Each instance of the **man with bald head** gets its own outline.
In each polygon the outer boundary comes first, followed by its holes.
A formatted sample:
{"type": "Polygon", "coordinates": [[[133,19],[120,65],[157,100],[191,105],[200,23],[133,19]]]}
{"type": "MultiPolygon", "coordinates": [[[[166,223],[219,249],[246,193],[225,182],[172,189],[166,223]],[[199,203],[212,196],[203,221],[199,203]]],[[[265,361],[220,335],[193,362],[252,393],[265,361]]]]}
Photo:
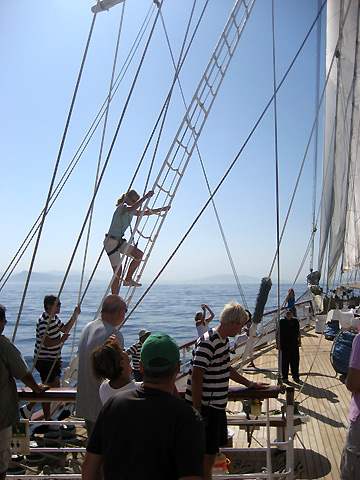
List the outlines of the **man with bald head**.
{"type": "Polygon", "coordinates": [[[122,324],[127,308],[125,301],[120,296],[112,294],[108,296],[104,301],[101,313],[101,317],[87,324],[84,328],[79,339],[78,354],[78,376],[76,402],[76,415],[85,419],[86,428],[89,436],[94,423],[101,409],[102,405],[99,395],[99,389],[100,383],[95,378],[91,369],[90,356],[93,351],[104,343],[112,335],[114,334],[123,349],[124,341],[123,336],[117,328],[122,324]]]}

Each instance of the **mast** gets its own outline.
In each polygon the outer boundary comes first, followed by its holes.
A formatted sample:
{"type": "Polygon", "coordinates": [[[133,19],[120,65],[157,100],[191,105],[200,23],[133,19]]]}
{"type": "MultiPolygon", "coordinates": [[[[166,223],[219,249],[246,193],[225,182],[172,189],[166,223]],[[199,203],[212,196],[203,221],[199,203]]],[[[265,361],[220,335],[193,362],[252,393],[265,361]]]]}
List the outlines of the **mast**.
{"type": "MultiPolygon", "coordinates": [[[[313,196],[312,213],[313,217],[312,224],[312,230],[313,234],[310,255],[310,271],[314,270],[313,269],[314,249],[315,245],[315,234],[317,221],[316,216],[316,197],[317,189],[318,167],[318,154],[319,132],[319,122],[316,122],[315,132],[314,139],[315,139],[314,146],[313,180],[313,196]]],[[[320,62],[321,38],[322,34],[321,27],[321,20],[320,16],[317,25],[317,47],[316,70],[316,89],[315,108],[315,112],[317,112],[320,96],[320,62]]],[[[321,0],[318,0],[318,11],[321,7],[321,0]]]]}

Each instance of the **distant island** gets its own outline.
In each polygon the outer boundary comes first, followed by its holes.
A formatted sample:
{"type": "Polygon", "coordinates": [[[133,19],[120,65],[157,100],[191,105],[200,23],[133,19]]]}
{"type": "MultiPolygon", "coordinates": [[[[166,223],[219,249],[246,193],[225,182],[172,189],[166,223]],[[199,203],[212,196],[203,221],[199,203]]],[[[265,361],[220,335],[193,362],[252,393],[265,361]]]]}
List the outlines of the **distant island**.
{"type": "MultiPolygon", "coordinates": [[[[53,272],[32,272],[31,277],[31,282],[38,283],[47,283],[58,282],[62,280],[63,276],[62,272],[51,271],[53,272]]],[[[8,282],[13,283],[20,283],[25,281],[28,275],[28,271],[24,271],[13,275],[9,278],[8,282]]],[[[80,274],[72,274],[68,276],[68,282],[79,282],[81,277],[80,274]]],[[[103,279],[100,280],[103,281],[103,279]]]]}
{"type": "MultiPolygon", "coordinates": [[[[182,280],[176,281],[159,279],[158,283],[162,283],[171,284],[175,283],[182,284],[186,283],[197,284],[231,284],[235,282],[233,274],[220,274],[200,278],[189,281],[182,280]]],[[[58,271],[50,271],[48,272],[32,272],[31,277],[31,282],[40,283],[57,283],[63,279],[63,273],[58,271]]],[[[261,278],[245,275],[239,275],[239,281],[244,284],[260,284],[261,278]]],[[[8,281],[11,283],[21,283],[26,280],[28,273],[26,270],[11,276],[8,281]]],[[[93,281],[96,282],[110,281],[110,273],[104,272],[98,272],[93,281]]],[[[79,282],[81,277],[79,273],[69,274],[67,281],[70,282],[79,282]]],[[[144,283],[150,283],[151,279],[147,278],[144,275],[143,280],[144,283]]],[[[292,283],[287,280],[283,280],[282,283],[292,283]]],[[[85,275],[87,279],[89,275],[85,275]]]]}
{"type": "MultiPolygon", "coordinates": [[[[234,276],[230,274],[219,274],[221,275],[216,275],[200,278],[188,283],[208,283],[217,284],[234,283],[235,281],[234,276]]],[[[259,278],[254,277],[245,275],[239,275],[238,277],[240,282],[243,283],[254,283],[259,284],[261,279],[259,278]]]]}

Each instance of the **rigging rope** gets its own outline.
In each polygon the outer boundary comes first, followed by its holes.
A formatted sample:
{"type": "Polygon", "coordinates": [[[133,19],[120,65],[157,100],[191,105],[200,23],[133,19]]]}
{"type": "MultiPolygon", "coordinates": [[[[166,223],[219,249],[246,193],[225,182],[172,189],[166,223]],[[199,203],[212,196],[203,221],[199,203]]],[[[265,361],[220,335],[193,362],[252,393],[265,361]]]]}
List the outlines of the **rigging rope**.
{"type": "MultiPolygon", "coordinates": [[[[215,203],[214,199],[212,199],[212,203],[214,211],[218,224],[223,241],[233,273],[239,292],[241,296],[244,308],[248,311],[248,306],[236,269],[230,250],[228,244],[218,213],[215,203]]],[[[211,190],[210,186],[200,152],[198,145],[196,143],[196,147],[199,158],[208,190],[211,196],[211,190]]]]}
{"type": "MultiPolygon", "coordinates": [[[[280,316],[280,215],[279,192],[279,175],[278,152],[278,139],[277,108],[276,79],[276,66],[275,43],[275,22],[274,17],[275,13],[274,0],[272,0],[272,32],[273,62],[273,80],[274,102],[274,126],[275,148],[275,179],[276,185],[275,189],[276,193],[276,236],[277,252],[276,256],[277,260],[277,300],[278,316],[280,316]]],[[[279,348],[278,357],[278,376],[279,374],[281,365],[280,358],[280,350],[279,348]]],[[[271,274],[269,274],[269,278],[271,278],[271,274]]],[[[279,330],[279,337],[280,335],[280,328],[279,330]]]]}
{"type": "MultiPolygon", "coordinates": [[[[109,92],[107,97],[108,101],[107,103],[102,135],[99,152],[98,159],[97,168],[95,178],[94,192],[95,190],[98,179],[104,144],[109,110],[111,98],[111,92],[113,88],[116,64],[118,55],[120,41],[120,37],[122,29],[125,7],[125,2],[123,2],[121,10],[121,14],[114,56],[113,66],[111,76],[109,87],[109,92]]],[[[84,256],[80,282],[79,291],[78,302],[80,302],[81,296],[82,286],[84,277],[87,254],[92,222],[93,210],[94,205],[92,205],[91,211],[89,219],[87,235],[85,246],[84,256]]],[[[72,360],[75,346],[75,341],[77,322],[75,322],[73,333],[73,337],[71,353],[70,360],[72,360]]]]}
{"type": "MultiPolygon", "coordinates": [[[[51,320],[55,310],[55,304],[54,304],[44,333],[42,338],[36,355],[34,359],[31,371],[33,370],[37,361],[41,350],[44,344],[50,326],[51,320]]],[[[86,258],[91,223],[92,209],[90,217],[88,233],[84,256],[83,268],[81,276],[79,291],[78,302],[80,301],[80,298],[86,258]]],[[[52,363],[52,366],[48,374],[46,383],[50,377],[50,376],[58,358],[59,358],[61,351],[61,347],[52,363]]],[[[71,357],[72,359],[74,347],[76,331],[77,319],[77,314],[73,331],[73,339],[71,353],[71,357]]],[[[115,56],[110,87],[110,91],[108,96],[109,102],[110,100],[111,86],[113,81],[114,71],[116,63],[116,56],[115,56]]],[[[67,273],[64,278],[57,296],[57,300],[58,302],[66,279],[67,273]]],[[[100,0],[98,0],[96,6],[95,12],[93,17],[93,21],[95,18],[100,4],[100,0]]],[[[108,101],[106,114],[105,119],[103,137],[106,126],[106,122],[109,103],[108,101]]],[[[101,152],[100,152],[96,177],[96,179],[98,175],[101,156],[101,152]]],[[[119,37],[121,29],[121,22],[120,24],[118,38],[119,42],[119,37]]],[[[45,205],[44,211],[46,211],[46,207],[45,205]]],[[[116,46],[118,47],[118,41],[116,46]]],[[[68,267],[67,274],[69,270],[68,267]]],[[[95,185],[96,187],[96,180],[95,185]]],[[[93,203],[92,206],[93,209],[93,203]]]]}
{"type": "MultiPolygon", "coordinates": [[[[94,189],[94,193],[87,212],[71,257],[61,287],[61,291],[65,282],[74,258],[84,230],[92,208],[101,183],[108,164],[123,120],[133,92],[143,63],[158,19],[160,10],[159,9],[155,18],[146,44],[137,69],[127,97],[118,123],[112,140],[98,181],[94,189]]],[[[102,247],[101,256],[104,249],[102,247]]],[[[117,267],[119,268],[121,264],[117,267]]]]}
{"type": "MultiPolygon", "coordinates": [[[[114,137],[103,168],[98,182],[95,185],[93,197],[82,227],[71,258],[59,291],[58,298],[60,295],[66,280],[77,249],[88,218],[92,209],[95,198],[105,171],[115,140],[121,124],[121,121],[124,115],[126,108],[131,96],[136,80],[147,50],[156,22],[158,15],[157,15],[152,28],[151,33],[149,38],[139,66],[134,80],[128,96],[127,101],[125,106],[114,137]]],[[[40,351],[45,339],[51,321],[49,321],[46,328],[39,350],[40,351]]],[[[33,369],[37,359],[36,356],[32,369],[33,369]]],[[[45,207],[43,212],[47,212],[47,207],[45,207]]]]}
{"type": "MultiPolygon", "coordinates": [[[[272,95],[246,138],[237,154],[220,181],[203,207],[172,253],[157,274],[154,279],[143,294],[139,299],[125,319],[122,325],[127,321],[147,294],[166,268],[181,246],[215,195],[220,188],[241,155],[272,103],[274,95],[272,95]]],[[[294,57],[284,74],[276,89],[276,93],[279,91],[293,67],[303,48],[311,33],[322,10],[326,3],[326,0],[324,0],[323,4],[314,21],[310,27],[304,39],[294,57]]]]}
{"type": "Polygon", "coordinates": [[[19,310],[12,337],[12,342],[14,342],[27,291],[40,240],[45,219],[47,213],[47,209],[49,204],[54,183],[65,141],[76,97],[80,82],[92,34],[96,17],[96,12],[94,13],[88,37],[77,80],[64,130],[58,153],[57,159],[55,165],[43,213],[32,257],[20,305],[19,310]]]}
{"type": "MultiPolygon", "coordinates": [[[[192,20],[196,2],[198,0],[194,0],[181,48],[177,65],[175,64],[175,60],[173,55],[162,12],[160,10],[160,15],[161,21],[164,31],[175,72],[170,89],[158,117],[149,139],[146,145],[134,175],[130,183],[129,190],[135,179],[137,174],[146,154],[161,119],[161,123],[155,144],[149,169],[143,190],[143,196],[146,193],[150,179],[164,127],[174,88],[176,81],[178,82],[181,89],[179,74],[191,45],[198,27],[202,19],[209,0],[206,3],[203,9],[196,26],[183,59],[182,58],[189,30],[192,20]]],[[[154,205],[159,197],[159,192],[154,201],[154,205]]],[[[140,218],[134,229],[135,232],[140,220],[140,218]]],[[[148,217],[145,221],[145,227],[149,219],[148,217]]],[[[136,240],[134,245],[138,246],[138,240],[136,240]]],[[[131,233],[133,227],[129,226],[131,233]]]]}
{"type": "MultiPolygon", "coordinates": [[[[147,42],[132,84],[116,130],[107,156],[99,179],[95,187],[93,196],[79,235],[78,239],[76,243],[67,269],[64,276],[59,292],[58,297],[60,296],[68,275],[74,258],[88,218],[96,196],[113,148],[115,143],[116,138],[120,128],[126,109],[131,97],[137,78],[145,57],[159,14],[159,9],[155,19],[147,42]]],[[[19,322],[20,314],[19,314],[14,333],[14,340],[15,336],[17,327],[19,322]]],[[[44,212],[47,212],[47,204],[44,209],[44,212]]],[[[28,281],[26,287],[27,289],[28,281]]],[[[90,277],[93,278],[93,275],[90,277]]],[[[22,308],[23,301],[21,306],[22,308]]],[[[95,12],[94,18],[96,14],[95,12]]],[[[99,262],[98,260],[97,266],[99,262]]]]}
{"type": "MultiPolygon", "coordinates": [[[[298,182],[300,179],[302,170],[306,159],[312,138],[314,130],[316,130],[316,126],[318,125],[318,118],[323,101],[330,75],[336,56],[334,55],[331,62],[328,74],[326,78],[324,86],[321,97],[319,101],[315,118],[306,150],[304,155],[303,162],[300,169],[298,176],[298,182]]],[[[317,226],[320,216],[321,204],[320,200],[317,216],[313,222],[313,230],[310,236],[309,242],[305,251],[304,256],[293,283],[295,284],[301,272],[306,260],[309,253],[313,247],[314,242],[314,238],[317,231],[317,226]]],[[[285,231],[285,227],[290,214],[291,209],[294,199],[298,184],[297,181],[294,191],[292,199],[290,203],[287,216],[283,227],[281,239],[283,236],[285,231]]],[[[323,183],[321,194],[321,201],[324,194],[324,185],[323,183]]],[[[326,171],[323,178],[326,178],[327,174],[327,170],[326,171]]],[[[329,165],[327,165],[327,169],[329,168],[329,165]]]]}
{"type": "MultiPolygon", "coordinates": [[[[110,158],[113,149],[129,103],[142,66],[157,22],[159,16],[160,6],[155,18],[146,44],[143,52],[131,86],[122,111],[112,140],[98,181],[94,189],[94,193],[91,200],[90,205],[88,209],[72,254],[59,291],[61,292],[67,278],[84,230],[97,194],[110,158]]],[[[98,266],[101,257],[104,250],[102,247],[96,266],[98,266]]],[[[92,280],[95,271],[95,269],[91,275],[92,280]]],[[[89,282],[85,290],[87,291],[89,284],[89,282]]],[[[121,262],[118,266],[118,269],[121,265],[121,262]]]]}
{"type": "MultiPolygon", "coordinates": [[[[48,207],[46,214],[48,214],[53,205],[57,199],[82,156],[105,114],[105,106],[108,101],[107,97],[101,107],[84,138],[51,195],[52,202],[48,207]]],[[[151,18],[152,13],[156,7],[152,4],[143,22],[132,46],[116,79],[110,101],[112,100],[118,89],[133,59],[148,26],[151,18]]],[[[8,266],[0,278],[0,283],[9,271],[8,275],[0,287],[0,291],[5,285],[14,270],[24,254],[39,228],[37,225],[44,212],[44,208],[40,213],[27,235],[10,262],[8,266]]]]}
{"type": "MultiPolygon", "coordinates": [[[[177,65],[176,65],[164,20],[164,18],[161,11],[160,14],[161,22],[163,27],[167,43],[175,72],[173,80],[169,94],[166,99],[164,105],[166,105],[164,114],[157,141],[154,150],[151,163],[146,181],[144,187],[143,193],[147,192],[147,187],[150,180],[150,177],[155,159],[156,154],[163,129],[173,91],[176,81],[178,81],[181,91],[181,87],[179,78],[179,74],[184,61],[189,50],[188,48],[184,57],[183,61],[181,61],[186,41],[192,20],[196,4],[196,0],[194,0],[190,14],[188,22],[183,41],[181,47],[180,51],[177,65]]],[[[207,0],[197,24],[195,31],[196,32],[204,13],[208,3],[208,0],[207,0]]],[[[193,35],[189,44],[189,48],[192,43],[194,36],[193,35]]]]}
{"type": "MultiPolygon", "coordinates": [[[[92,210],[94,202],[96,196],[102,179],[104,174],[118,133],[128,104],[133,90],[148,47],[158,17],[157,13],[154,23],[139,65],[129,93],[120,119],[114,136],[107,156],[102,169],[98,182],[96,182],[92,199],[84,221],[82,226],[74,249],[71,257],[66,271],[61,285],[59,290],[58,297],[59,298],[65,283],[68,275],[80,241],[86,225],[88,219],[92,210]]],[[[47,329],[44,336],[42,341],[44,341],[49,325],[48,321],[47,329]]],[[[36,361],[35,358],[34,365],[36,361]]]]}
{"type": "MultiPolygon", "coordinates": [[[[327,82],[326,82],[321,99],[320,103],[318,99],[316,116],[313,125],[310,136],[297,180],[290,203],[283,227],[281,236],[279,236],[280,232],[279,227],[279,211],[278,196],[279,192],[278,179],[278,168],[277,145],[277,131],[276,108],[276,89],[274,94],[275,114],[275,138],[276,160],[276,186],[277,208],[277,250],[274,257],[269,276],[270,276],[277,258],[278,282],[278,313],[273,316],[280,318],[280,263],[279,259],[280,253],[280,247],[290,213],[301,176],[314,131],[318,124],[318,117],[327,82]]],[[[273,64],[274,72],[274,90],[276,86],[275,71],[275,48],[274,25],[274,2],[272,2],[273,10],[272,9],[273,23],[272,25],[273,29],[273,56],[274,60],[273,64]]],[[[315,21],[319,21],[319,16],[325,3],[325,1],[322,6],[318,11],[315,21]]],[[[280,351],[279,349],[278,358],[278,373],[280,371],[281,364],[280,355],[280,351]]],[[[306,250],[308,251],[311,244],[310,242],[306,250]]],[[[297,276],[298,277],[301,270],[299,269],[297,276]]],[[[314,226],[313,230],[312,239],[314,236],[314,226]]],[[[311,28],[313,28],[315,22],[314,22],[311,28]]],[[[285,300],[282,305],[284,307],[285,300]]],[[[317,87],[317,92],[320,90],[317,87]]],[[[280,372],[279,374],[280,379],[280,372]]]]}
{"type": "MultiPolygon", "coordinates": [[[[157,128],[162,117],[167,110],[168,105],[172,95],[175,84],[178,79],[179,75],[194,39],[196,33],[202,20],[209,2],[209,0],[207,1],[202,10],[185,52],[181,59],[182,53],[185,47],[185,43],[188,31],[187,29],[177,66],[175,66],[175,74],[167,96],[164,102],[148,141],[146,145],[143,153],[135,170],[135,172],[128,188],[130,189],[144,160],[146,153],[155,134],[157,128]]],[[[101,306],[110,289],[112,283],[117,272],[115,272],[105,292],[97,313],[95,317],[96,318],[100,312],[101,306]]],[[[140,221],[142,217],[138,217],[137,222],[128,243],[131,243],[140,221]]],[[[119,266],[121,266],[124,256],[123,254],[120,258],[119,266]]],[[[188,28],[190,24],[192,17],[192,11],[188,24],[188,28]]],[[[162,125],[160,129],[160,135],[162,130],[162,125]]],[[[154,202],[156,204],[157,195],[154,202]]],[[[148,183],[148,178],[146,184],[148,183]]],[[[161,10],[160,15],[161,17],[161,10]]]]}
{"type": "MultiPolygon", "coordinates": [[[[173,90],[178,77],[183,66],[192,44],[198,28],[201,22],[209,2],[209,0],[207,0],[202,10],[195,28],[185,52],[183,58],[179,58],[179,65],[176,69],[174,77],[168,93],[159,114],[144,150],[137,166],[135,172],[131,181],[130,186],[132,185],[142,164],[143,161],[151,142],[155,134],[155,132],[166,109],[172,95],[173,90]]],[[[149,177],[146,181],[145,185],[148,185],[149,177]]],[[[181,47],[181,52],[183,49],[181,47]]],[[[144,190],[146,190],[146,186],[144,190]]]]}
{"type": "MultiPolygon", "coordinates": [[[[325,82],[325,83],[319,104],[318,105],[317,113],[315,118],[307,145],[301,166],[298,174],[297,179],[291,199],[287,213],[282,230],[280,241],[280,246],[284,235],[285,230],[290,214],[300,180],[304,166],[308,153],[314,132],[317,124],[321,106],[325,94],[326,88],[329,78],[329,73],[325,82]]],[[[276,252],[272,263],[270,271],[270,276],[274,267],[277,256],[277,252],[276,252]]],[[[335,55],[332,60],[332,64],[334,63],[335,55]]],[[[330,73],[331,67],[329,71],[330,73]]],[[[322,193],[323,196],[323,190],[322,193]]]]}
{"type": "MultiPolygon", "coordinates": [[[[236,282],[244,305],[247,310],[248,307],[245,296],[242,289],[231,254],[221,223],[214,200],[212,200],[214,210],[222,237],[229,260],[234,276],[236,282]]],[[[197,142],[195,147],[197,151],[203,173],[208,190],[211,196],[211,190],[206,173],[202,158],[200,152],[197,142]]],[[[161,13],[161,18],[166,37],[172,60],[175,71],[177,70],[169,39],[163,18],[161,13]]],[[[177,79],[181,95],[186,111],[188,107],[185,98],[181,83],[178,74],[177,79]]],[[[204,11],[207,6],[208,2],[206,2],[201,17],[202,18],[204,11]]],[[[199,21],[197,25],[195,31],[198,29],[199,21]]],[[[190,24],[191,18],[190,18],[188,26],[189,28],[190,24]]],[[[195,1],[192,8],[194,9],[195,5],[195,1]]],[[[195,138],[194,132],[191,133],[195,138]]],[[[193,10],[190,15],[192,16],[193,10]]],[[[182,53],[183,46],[181,50],[182,53]]],[[[181,58],[181,52],[180,57],[181,58]]]]}

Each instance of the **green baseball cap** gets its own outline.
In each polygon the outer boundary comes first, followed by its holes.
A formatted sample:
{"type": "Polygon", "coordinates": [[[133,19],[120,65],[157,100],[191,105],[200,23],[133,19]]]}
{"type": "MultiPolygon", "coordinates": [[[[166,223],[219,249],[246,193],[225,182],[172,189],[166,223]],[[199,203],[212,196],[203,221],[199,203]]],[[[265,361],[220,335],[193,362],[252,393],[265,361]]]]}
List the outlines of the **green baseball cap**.
{"type": "Polygon", "coordinates": [[[153,334],[148,337],[142,345],[140,359],[142,365],[145,370],[153,370],[160,371],[168,369],[180,360],[179,346],[174,339],[168,335],[160,333],[161,334],[153,334]]]}

